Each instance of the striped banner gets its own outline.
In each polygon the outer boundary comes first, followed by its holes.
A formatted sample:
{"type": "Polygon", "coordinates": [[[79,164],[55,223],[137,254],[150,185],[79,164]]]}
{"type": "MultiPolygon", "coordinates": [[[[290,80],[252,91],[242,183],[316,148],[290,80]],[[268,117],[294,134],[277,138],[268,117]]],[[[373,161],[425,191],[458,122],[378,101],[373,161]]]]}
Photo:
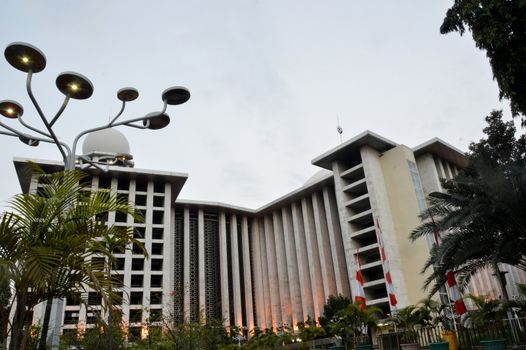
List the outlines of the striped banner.
{"type": "Polygon", "coordinates": [[[358,302],[360,303],[360,307],[362,310],[366,308],[366,301],[364,289],[364,282],[361,270],[361,264],[359,255],[359,251],[360,250],[356,249],[356,253],[357,263],[358,268],[356,274],[355,286],[354,291],[354,303],[358,302]]]}
{"type": "Polygon", "coordinates": [[[378,218],[376,218],[376,231],[378,244],[381,256],[383,271],[385,277],[386,283],[386,287],[389,298],[390,308],[391,311],[395,311],[397,307],[397,300],[395,294],[391,275],[390,270],[389,262],[385,252],[385,249],[382,235],[383,235],[379,222],[378,218]]]}
{"type": "MultiPolygon", "coordinates": [[[[446,272],[448,292],[449,296],[453,302],[454,307],[456,312],[462,317],[467,311],[467,309],[462,298],[462,296],[458,287],[453,271],[450,270],[446,272]]],[[[441,246],[441,241],[440,234],[438,230],[434,229],[434,239],[437,246],[441,246]]],[[[435,225],[434,217],[430,214],[431,222],[435,225]]]]}

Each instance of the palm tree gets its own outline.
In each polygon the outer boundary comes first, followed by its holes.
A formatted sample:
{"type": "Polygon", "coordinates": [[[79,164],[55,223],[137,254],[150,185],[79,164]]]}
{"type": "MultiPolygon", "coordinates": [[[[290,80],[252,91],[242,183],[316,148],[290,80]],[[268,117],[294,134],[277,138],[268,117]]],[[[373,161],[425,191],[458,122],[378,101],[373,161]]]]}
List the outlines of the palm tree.
{"type": "Polygon", "coordinates": [[[414,230],[409,237],[413,240],[438,232],[446,233],[440,246],[433,248],[423,270],[433,267],[431,275],[425,282],[425,287],[432,285],[431,296],[446,282],[446,271],[453,271],[459,279],[460,287],[465,286],[476,272],[487,267],[494,269],[495,275],[501,286],[503,297],[507,299],[504,278],[499,270],[498,264],[503,263],[513,265],[526,271],[526,175],[524,171],[526,164],[526,136],[515,139],[515,128],[512,122],[502,122],[502,112],[494,112],[486,118],[488,125],[484,130],[488,137],[470,145],[469,166],[452,180],[443,182],[443,187],[449,194],[430,199],[429,210],[421,214],[422,220],[427,220],[414,230]]]}
{"type": "MultiPolygon", "coordinates": [[[[118,196],[107,191],[89,192],[82,183],[86,175],[78,171],[69,171],[56,173],[49,175],[39,171],[39,190],[35,193],[17,195],[10,202],[12,211],[4,214],[0,223],[0,267],[6,269],[14,290],[15,310],[12,324],[10,349],[25,349],[31,313],[35,305],[43,301],[48,301],[43,322],[40,349],[45,349],[45,345],[52,299],[67,297],[74,291],[92,289],[100,292],[104,300],[108,299],[107,285],[108,277],[104,270],[96,267],[90,258],[91,254],[98,253],[108,257],[108,252],[100,249],[99,239],[104,234],[117,232],[106,224],[108,212],[119,212],[137,216],[132,205],[118,196]]],[[[121,233],[131,242],[133,238],[130,228],[121,233]]]]}
{"type": "Polygon", "coordinates": [[[380,308],[374,307],[369,307],[363,308],[360,302],[356,302],[347,305],[345,308],[337,312],[335,317],[333,317],[330,327],[334,333],[342,337],[346,346],[351,343],[355,348],[357,344],[357,338],[366,331],[371,328],[375,328],[378,324],[379,319],[378,317],[382,312],[380,308]]]}

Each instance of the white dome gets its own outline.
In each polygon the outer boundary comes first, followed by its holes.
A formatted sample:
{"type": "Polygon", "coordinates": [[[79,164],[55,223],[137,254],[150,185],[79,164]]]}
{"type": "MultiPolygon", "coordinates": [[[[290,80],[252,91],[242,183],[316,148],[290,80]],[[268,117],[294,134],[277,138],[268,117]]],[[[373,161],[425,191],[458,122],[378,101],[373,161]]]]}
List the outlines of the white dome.
{"type": "Polygon", "coordinates": [[[329,174],[333,172],[326,169],[321,169],[313,175],[305,182],[303,186],[305,187],[315,183],[319,181],[323,178],[327,176],[329,174]]]}
{"type": "Polygon", "coordinates": [[[125,136],[120,132],[112,128],[113,129],[104,129],[88,134],[83,143],[82,151],[84,155],[96,153],[111,154],[130,154],[130,146],[125,136]]]}

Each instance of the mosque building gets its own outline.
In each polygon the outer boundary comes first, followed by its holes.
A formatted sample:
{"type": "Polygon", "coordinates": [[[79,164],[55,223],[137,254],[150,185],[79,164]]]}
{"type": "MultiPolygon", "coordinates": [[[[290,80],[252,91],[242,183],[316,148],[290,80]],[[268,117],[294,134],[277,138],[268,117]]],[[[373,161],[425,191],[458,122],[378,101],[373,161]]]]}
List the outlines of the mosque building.
{"type": "MultiPolygon", "coordinates": [[[[367,305],[379,306],[388,314],[394,306],[389,294],[395,294],[398,308],[416,303],[427,296],[422,287],[425,277],[420,272],[429,254],[430,242],[423,239],[411,243],[407,236],[420,222],[419,213],[426,209],[426,197],[430,192],[442,191],[440,178],[450,179],[467,164],[463,152],[437,138],[412,148],[394,142],[367,130],[312,160],[312,164],[321,169],[301,187],[257,209],[252,209],[210,201],[181,200],[178,196],[187,178],[187,174],[134,168],[128,142],[120,132],[110,129],[89,134],[83,143],[83,156],[79,157],[80,168],[86,160],[99,165],[85,169],[90,174],[91,190],[108,189],[128,198],[145,217],[145,223],[134,222],[131,217],[109,214],[108,225],[135,227],[137,237],[148,250],[150,257],[146,260],[137,246],[116,255],[117,269],[113,272],[122,282],[122,312],[129,338],[144,336],[144,325],[149,319],[154,326],[162,314],[178,322],[192,322],[200,319],[224,319],[226,326],[237,326],[245,332],[255,327],[274,328],[283,325],[292,327],[308,317],[316,319],[323,314],[323,306],[329,296],[339,294],[352,298],[358,269],[363,277],[363,292],[367,305]],[[387,272],[381,253],[382,247],[389,266],[387,272]]],[[[84,294],[88,306],[65,300],[55,304],[52,322],[56,334],[93,326],[98,316],[105,317],[101,301],[94,292],[84,294]]],[[[499,288],[490,272],[484,271],[474,276],[468,289],[471,293],[499,295],[499,288]]],[[[15,166],[23,192],[36,191],[38,183],[26,159],[14,158],[15,166]]],[[[526,282],[525,272],[503,265],[507,273],[509,295],[517,295],[516,282],[526,282]]],[[[58,171],[64,167],[60,162],[33,160],[47,171],[58,171]]],[[[40,319],[41,307],[35,311],[35,319],[40,319]]]]}

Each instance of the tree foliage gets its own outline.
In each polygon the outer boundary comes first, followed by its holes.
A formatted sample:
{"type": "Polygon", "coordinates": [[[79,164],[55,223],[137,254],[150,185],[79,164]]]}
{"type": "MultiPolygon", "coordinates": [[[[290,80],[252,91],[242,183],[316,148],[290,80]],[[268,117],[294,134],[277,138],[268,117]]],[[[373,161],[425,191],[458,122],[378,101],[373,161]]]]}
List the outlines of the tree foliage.
{"type": "Polygon", "coordinates": [[[459,32],[462,36],[466,30],[470,30],[477,47],[485,51],[492,69],[494,78],[497,82],[500,92],[500,97],[509,99],[513,116],[521,115],[524,126],[526,122],[526,59],[526,0],[455,0],[453,6],[448,10],[440,29],[441,33],[459,32]]]}
{"type": "MultiPolygon", "coordinates": [[[[140,220],[131,204],[108,191],[91,192],[83,186],[84,173],[76,171],[67,171],[51,174],[40,173],[38,192],[17,195],[10,202],[11,210],[3,214],[0,224],[0,269],[5,272],[14,293],[13,314],[10,349],[24,349],[28,341],[31,322],[31,312],[38,303],[56,298],[71,297],[80,290],[92,289],[100,292],[104,300],[108,301],[109,297],[108,291],[112,281],[101,266],[88,257],[98,253],[111,259],[111,254],[99,239],[105,235],[122,237],[125,244],[133,241],[133,232],[126,228],[110,227],[106,224],[108,213],[117,212],[131,215],[140,220]]],[[[41,335],[44,341],[47,334],[46,315],[41,335]]]]}
{"type": "Polygon", "coordinates": [[[425,282],[425,287],[432,285],[430,295],[434,294],[446,281],[446,271],[453,270],[459,279],[461,287],[465,285],[473,274],[485,267],[496,268],[498,263],[506,263],[526,270],[526,174],[526,136],[515,137],[516,130],[512,122],[503,122],[501,111],[494,111],[486,119],[488,125],[484,130],[486,137],[478,142],[471,144],[468,156],[469,166],[460,172],[453,180],[443,181],[443,188],[450,194],[441,198],[430,198],[429,210],[421,215],[425,222],[415,229],[410,236],[412,240],[431,234],[436,230],[444,234],[440,247],[434,247],[424,267],[424,271],[433,266],[433,272],[425,282]],[[434,221],[428,220],[432,216],[434,221]]]}

